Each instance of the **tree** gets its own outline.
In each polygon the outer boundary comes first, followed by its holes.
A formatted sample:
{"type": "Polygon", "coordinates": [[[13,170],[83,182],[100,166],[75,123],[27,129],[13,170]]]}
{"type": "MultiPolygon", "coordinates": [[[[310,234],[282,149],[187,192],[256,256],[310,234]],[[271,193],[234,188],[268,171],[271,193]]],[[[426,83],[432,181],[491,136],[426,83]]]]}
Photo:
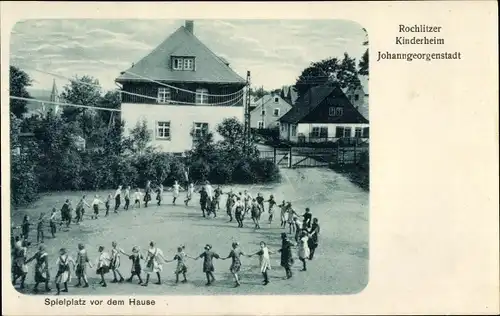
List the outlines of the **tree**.
{"type": "Polygon", "coordinates": [[[334,80],[339,84],[341,88],[346,88],[350,85],[354,85],[359,84],[359,80],[357,77],[356,63],[354,58],[349,57],[349,56],[346,52],[342,61],[334,57],[322,60],[321,61],[312,63],[309,67],[303,70],[296,82],[295,87],[299,98],[301,97],[312,87],[324,84],[330,80],[334,80]]]}
{"type": "MultiPolygon", "coordinates": [[[[28,74],[22,70],[14,66],[10,66],[10,96],[14,96],[26,98],[31,98],[26,88],[32,85],[32,81],[28,74]]],[[[21,118],[27,111],[26,104],[27,106],[27,101],[23,100],[10,99],[10,110],[17,118],[21,118]]]]}
{"type": "Polygon", "coordinates": [[[130,136],[126,140],[127,148],[134,154],[141,154],[145,153],[152,138],[151,132],[148,128],[146,120],[141,121],[136,123],[135,127],[130,130],[130,136]]]}
{"type": "Polygon", "coordinates": [[[266,95],[270,94],[270,92],[265,90],[263,87],[260,87],[256,89],[252,88],[250,89],[249,94],[254,97],[256,98],[254,99],[259,99],[266,95]]]}
{"type": "MultiPolygon", "coordinates": [[[[76,76],[74,80],[71,80],[69,84],[65,85],[61,94],[61,98],[67,103],[89,106],[98,106],[101,104],[102,96],[102,89],[99,84],[98,80],[90,76],[85,76],[80,77],[76,76]]],[[[97,111],[82,108],[72,107],[65,107],[62,115],[71,121],[77,118],[81,114],[85,112],[90,115],[94,115],[97,111]]]]}
{"type": "Polygon", "coordinates": [[[369,56],[368,49],[367,49],[360,59],[358,66],[358,73],[361,75],[369,76],[369,56]]]}
{"type": "MultiPolygon", "coordinates": [[[[245,155],[244,148],[244,142],[245,138],[244,133],[244,127],[242,123],[236,118],[225,118],[217,127],[217,131],[224,139],[217,144],[221,152],[227,153],[231,155],[235,158],[237,157],[241,157],[245,155]]],[[[253,141],[251,139],[246,155],[250,157],[258,157],[258,151],[253,141]]]]}

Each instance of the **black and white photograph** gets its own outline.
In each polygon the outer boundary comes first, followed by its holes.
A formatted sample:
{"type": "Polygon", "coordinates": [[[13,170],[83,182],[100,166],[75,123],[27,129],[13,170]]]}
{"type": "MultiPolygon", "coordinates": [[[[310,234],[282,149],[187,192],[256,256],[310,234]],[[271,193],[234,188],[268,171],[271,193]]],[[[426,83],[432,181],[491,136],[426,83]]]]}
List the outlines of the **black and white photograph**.
{"type": "Polygon", "coordinates": [[[12,30],[10,41],[10,197],[12,284],[21,294],[32,295],[337,295],[360,293],[367,286],[369,261],[370,152],[368,30],[354,20],[152,20],[42,19],[19,21],[12,30]]]}

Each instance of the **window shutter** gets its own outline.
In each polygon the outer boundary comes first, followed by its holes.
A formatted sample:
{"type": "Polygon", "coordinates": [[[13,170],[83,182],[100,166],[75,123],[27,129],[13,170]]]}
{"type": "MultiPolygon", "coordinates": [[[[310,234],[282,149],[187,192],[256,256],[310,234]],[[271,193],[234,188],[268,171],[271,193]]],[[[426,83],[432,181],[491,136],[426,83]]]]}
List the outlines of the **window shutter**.
{"type": "Polygon", "coordinates": [[[369,138],[369,127],[365,127],[364,129],[363,127],[363,138],[369,138]]]}
{"type": "Polygon", "coordinates": [[[344,129],[343,127],[336,127],[336,131],[335,136],[337,138],[341,138],[343,137],[344,129]]]}

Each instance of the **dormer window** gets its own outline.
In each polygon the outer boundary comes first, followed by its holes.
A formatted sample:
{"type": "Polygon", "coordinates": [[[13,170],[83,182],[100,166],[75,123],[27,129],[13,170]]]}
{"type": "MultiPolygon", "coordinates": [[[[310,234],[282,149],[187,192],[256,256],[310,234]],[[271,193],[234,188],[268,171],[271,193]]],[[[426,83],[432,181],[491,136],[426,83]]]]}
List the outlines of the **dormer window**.
{"type": "Polygon", "coordinates": [[[173,70],[186,71],[194,71],[195,67],[195,61],[194,57],[172,57],[172,68],[173,70]]]}
{"type": "Polygon", "coordinates": [[[170,88],[161,87],[159,88],[158,89],[157,102],[160,103],[170,103],[168,102],[172,99],[171,98],[170,88]]]}

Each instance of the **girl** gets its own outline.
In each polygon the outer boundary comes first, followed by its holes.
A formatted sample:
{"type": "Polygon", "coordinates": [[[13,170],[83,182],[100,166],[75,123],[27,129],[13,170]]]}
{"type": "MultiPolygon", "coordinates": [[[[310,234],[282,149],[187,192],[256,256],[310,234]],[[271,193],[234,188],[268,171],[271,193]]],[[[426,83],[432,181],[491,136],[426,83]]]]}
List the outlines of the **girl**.
{"type": "Polygon", "coordinates": [[[232,249],[229,254],[226,258],[222,258],[222,260],[225,260],[231,257],[232,261],[230,268],[230,271],[232,274],[235,280],[235,286],[233,287],[238,287],[241,285],[240,283],[238,274],[240,270],[241,266],[241,261],[240,259],[241,255],[246,255],[240,250],[239,246],[239,242],[233,242],[232,245],[232,249]]]}
{"type": "Polygon", "coordinates": [[[261,193],[258,193],[256,199],[256,200],[262,211],[264,211],[265,207],[264,209],[264,198],[261,193]]]}
{"type": "Polygon", "coordinates": [[[234,206],[234,211],[236,220],[238,224],[238,227],[241,228],[243,227],[243,219],[244,205],[242,202],[240,197],[237,197],[237,200],[234,206]]]}
{"type": "Polygon", "coordinates": [[[286,227],[287,217],[286,218],[287,212],[287,206],[285,201],[283,199],[282,204],[279,205],[280,211],[281,225],[280,223],[281,228],[285,228],[286,227]]]}
{"type": "Polygon", "coordinates": [[[304,227],[303,224],[296,215],[294,215],[293,220],[295,228],[295,241],[298,242],[301,237],[303,228],[304,227]]]}
{"type": "Polygon", "coordinates": [[[142,284],[143,282],[141,276],[142,267],[141,266],[141,260],[144,259],[143,255],[139,252],[139,248],[135,245],[132,249],[132,254],[130,255],[121,250],[120,251],[132,261],[131,276],[127,280],[127,282],[132,282],[134,276],[136,275],[139,279],[139,283],[137,284],[142,284]]]}
{"type": "Polygon", "coordinates": [[[292,266],[294,262],[292,253],[292,249],[293,244],[288,238],[286,234],[287,233],[282,233],[281,236],[282,242],[282,246],[280,250],[279,251],[281,254],[281,265],[285,270],[287,279],[290,279],[292,276],[291,266],[292,266]]]}
{"type": "Polygon", "coordinates": [[[57,211],[56,208],[53,208],[50,217],[49,221],[51,236],[52,234],[52,238],[55,238],[55,234],[57,229],[56,224],[57,211]]]}
{"type": "Polygon", "coordinates": [[[208,244],[207,244],[204,249],[206,250],[195,259],[203,258],[204,259],[203,266],[203,271],[206,275],[207,281],[206,285],[208,286],[215,282],[215,278],[213,274],[214,270],[213,259],[218,259],[221,257],[216,253],[212,251],[211,252],[212,246],[208,244]]]}
{"type": "Polygon", "coordinates": [[[77,287],[81,286],[81,279],[83,279],[84,283],[84,288],[88,288],[89,287],[86,270],[87,264],[92,268],[94,268],[93,267],[88,257],[85,247],[81,242],[79,245],[78,243],[78,252],[76,261],[76,265],[75,272],[78,279],[78,283],[76,284],[76,288],[77,287]]]}
{"type": "Polygon", "coordinates": [[[162,270],[162,266],[158,259],[160,257],[163,261],[167,261],[166,260],[163,255],[163,253],[160,248],[155,247],[155,244],[152,240],[149,245],[150,246],[147,253],[146,260],[146,267],[144,270],[147,274],[146,278],[146,282],[141,285],[144,286],[148,286],[150,275],[152,273],[156,273],[158,280],[156,284],[161,284],[161,278],[160,273],[162,270]]]}
{"type": "Polygon", "coordinates": [[[250,207],[250,204],[252,200],[252,198],[250,194],[247,190],[245,190],[243,195],[244,207],[244,214],[245,214],[249,211],[250,207]]]}
{"type": "Polygon", "coordinates": [[[44,234],[45,222],[44,217],[45,217],[44,213],[41,213],[37,224],[37,243],[43,243],[44,241],[44,234]]]}
{"type": "Polygon", "coordinates": [[[115,193],[114,197],[115,201],[115,205],[114,212],[117,213],[117,211],[121,204],[121,196],[122,186],[120,185],[119,184],[118,188],[115,193]]]}
{"type": "Polygon", "coordinates": [[[56,263],[58,267],[58,271],[55,278],[55,282],[57,291],[57,295],[59,295],[61,291],[60,288],[60,284],[63,283],[64,287],[63,292],[68,292],[67,283],[71,280],[70,265],[71,264],[75,265],[75,261],[68,255],[65,248],[60,248],[60,255],[56,263]]]}
{"type": "Polygon", "coordinates": [[[78,222],[83,221],[83,217],[85,212],[85,206],[90,207],[88,204],[85,199],[86,197],[84,194],[82,198],[81,198],[77,204],[76,209],[76,214],[75,223],[80,223],[78,222]]]}
{"type": "Polygon", "coordinates": [[[255,225],[255,229],[260,229],[259,219],[260,217],[261,209],[260,211],[260,206],[256,200],[257,199],[253,199],[250,207],[251,209],[251,217],[255,225]]]}
{"type": "Polygon", "coordinates": [[[139,188],[137,188],[134,194],[135,199],[134,203],[134,207],[140,208],[141,201],[141,197],[142,195],[139,188]]]}
{"type": "Polygon", "coordinates": [[[151,181],[148,180],[145,189],[145,194],[144,198],[145,206],[147,209],[148,202],[151,201],[151,181]]]}
{"type": "Polygon", "coordinates": [[[227,215],[228,215],[230,219],[229,222],[232,222],[233,219],[232,214],[232,210],[235,203],[234,195],[232,191],[231,189],[231,191],[227,193],[226,207],[227,215]]]}
{"type": "Polygon", "coordinates": [[[99,246],[98,250],[99,254],[99,256],[97,262],[97,268],[96,273],[101,276],[101,281],[99,282],[103,287],[107,287],[106,280],[105,282],[104,275],[109,272],[110,263],[110,259],[111,259],[108,253],[104,251],[104,246],[99,246]]]}
{"type": "Polygon", "coordinates": [[[267,285],[269,282],[268,276],[268,272],[271,268],[270,260],[270,256],[269,256],[272,252],[268,250],[266,243],[263,241],[260,242],[260,247],[261,249],[257,252],[251,255],[248,255],[248,257],[251,257],[255,255],[258,255],[260,260],[260,269],[262,274],[264,278],[263,285],[267,285]]]}
{"type": "Polygon", "coordinates": [[[110,207],[110,203],[112,198],[112,194],[108,194],[107,198],[105,202],[105,206],[106,210],[105,216],[106,218],[109,214],[110,207]]]}
{"type": "Polygon", "coordinates": [[[50,276],[48,268],[48,255],[43,244],[38,247],[39,248],[38,252],[32,257],[26,261],[26,265],[33,260],[36,260],[35,267],[35,284],[33,290],[36,294],[38,291],[38,287],[39,283],[45,283],[45,288],[46,292],[50,292],[51,290],[48,285],[49,284],[50,276]]]}
{"type": "Polygon", "coordinates": [[[177,260],[177,267],[175,271],[176,279],[175,283],[178,284],[179,280],[179,274],[183,274],[183,279],[182,283],[186,283],[187,281],[186,274],[188,269],[185,263],[185,258],[192,258],[188,256],[187,256],[184,251],[184,246],[181,246],[177,248],[177,253],[174,257],[173,260],[165,261],[167,262],[171,262],[177,260]]]}
{"type": "Polygon", "coordinates": [[[309,247],[308,246],[308,242],[309,236],[307,232],[303,230],[298,241],[298,245],[299,251],[298,250],[299,259],[302,263],[303,265],[303,269],[299,271],[305,271],[307,270],[306,263],[306,259],[309,259],[310,253],[309,247]]]}
{"type": "Polygon", "coordinates": [[[130,201],[130,191],[131,187],[129,186],[125,189],[124,196],[125,203],[124,208],[124,210],[128,210],[129,209],[130,201]]]}
{"type": "Polygon", "coordinates": [[[22,241],[21,247],[17,247],[14,253],[13,268],[13,279],[12,284],[15,285],[18,278],[22,278],[21,279],[20,289],[24,289],[25,285],[25,280],[28,272],[27,259],[27,251],[28,241],[22,241]]]}
{"type": "Polygon", "coordinates": [[[186,198],[184,202],[187,207],[188,205],[190,200],[191,200],[194,193],[194,184],[192,183],[190,183],[188,187],[187,192],[186,198]]]}
{"type": "Polygon", "coordinates": [[[112,245],[111,256],[110,269],[112,270],[114,278],[111,282],[112,283],[123,282],[124,280],[123,276],[122,275],[118,269],[120,266],[120,255],[121,249],[117,249],[117,242],[113,240],[112,245]],[[120,280],[117,280],[117,273],[120,278],[120,280]]]}
{"type": "Polygon", "coordinates": [[[199,190],[200,196],[200,206],[202,211],[203,217],[207,217],[205,213],[207,209],[207,204],[209,201],[207,192],[205,187],[202,187],[200,191],[199,190]]]}
{"type": "Polygon", "coordinates": [[[303,214],[303,220],[304,218],[303,224],[304,229],[307,229],[311,227],[312,214],[311,213],[309,208],[306,208],[305,210],[305,214],[303,214]]]}
{"type": "Polygon", "coordinates": [[[295,217],[297,216],[296,212],[293,210],[291,202],[288,202],[287,205],[287,219],[289,227],[289,234],[291,234],[295,231],[295,227],[294,218],[295,217]]]}
{"type": "Polygon", "coordinates": [[[269,200],[265,201],[269,203],[269,207],[268,212],[269,212],[269,216],[268,221],[269,219],[269,224],[271,225],[273,218],[274,211],[274,207],[276,204],[273,194],[272,196],[271,194],[269,200]]]}
{"type": "MultiPolygon", "coordinates": [[[[218,187],[214,190],[214,193],[215,205],[214,205],[217,209],[218,212],[220,209],[220,198],[223,193],[222,188],[220,186],[216,186],[218,187]]],[[[215,209],[214,207],[214,211],[215,213],[215,209]]]]}
{"type": "Polygon", "coordinates": [[[23,222],[21,226],[22,230],[22,235],[24,240],[28,240],[30,229],[30,228],[32,224],[30,223],[30,219],[28,215],[25,215],[23,219],[23,222]]]}
{"type": "Polygon", "coordinates": [[[160,184],[158,188],[157,189],[157,197],[156,195],[157,205],[160,206],[161,204],[162,199],[163,201],[163,190],[164,192],[163,184],[160,184]]]}
{"type": "Polygon", "coordinates": [[[311,227],[309,231],[310,237],[308,241],[310,250],[310,253],[309,260],[312,260],[314,256],[315,251],[318,246],[319,242],[319,239],[320,227],[318,223],[318,218],[314,218],[311,227]]]}
{"type": "Polygon", "coordinates": [[[95,197],[92,203],[92,206],[94,214],[91,218],[93,219],[97,219],[99,215],[99,204],[105,204],[100,200],[98,195],[95,195],[95,197]]]}
{"type": "Polygon", "coordinates": [[[176,205],[176,201],[179,195],[179,191],[184,189],[179,185],[177,180],[175,180],[173,187],[172,185],[173,195],[173,205],[176,205]]]}

